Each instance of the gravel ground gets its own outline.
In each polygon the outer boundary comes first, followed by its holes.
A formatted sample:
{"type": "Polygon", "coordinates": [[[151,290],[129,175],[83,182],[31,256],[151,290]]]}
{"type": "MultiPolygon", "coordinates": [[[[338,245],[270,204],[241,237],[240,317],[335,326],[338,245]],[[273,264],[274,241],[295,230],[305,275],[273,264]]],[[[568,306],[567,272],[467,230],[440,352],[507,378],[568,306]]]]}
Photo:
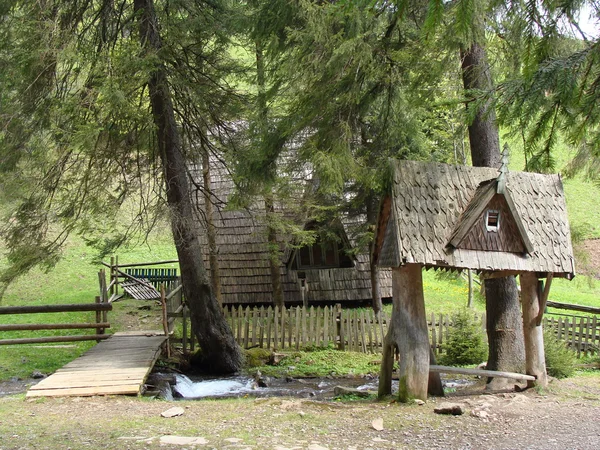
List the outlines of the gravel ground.
{"type": "MultiPolygon", "coordinates": [[[[600,448],[600,374],[583,374],[565,381],[554,381],[543,394],[532,390],[520,393],[484,394],[481,388],[442,399],[431,399],[424,405],[366,401],[326,402],[290,398],[236,399],[169,402],[128,397],[106,397],[39,399],[26,400],[23,394],[0,396],[0,450],[17,449],[193,449],[311,449],[420,449],[441,448],[464,449],[478,448],[493,449],[594,449],[600,448]],[[441,416],[432,411],[443,402],[454,402],[463,406],[465,413],[459,416],[441,416]],[[173,407],[182,407],[182,416],[163,418],[161,413],[173,407]],[[379,420],[383,429],[376,430],[379,420]]],[[[0,384],[0,393],[8,390],[6,385],[0,384]]]]}

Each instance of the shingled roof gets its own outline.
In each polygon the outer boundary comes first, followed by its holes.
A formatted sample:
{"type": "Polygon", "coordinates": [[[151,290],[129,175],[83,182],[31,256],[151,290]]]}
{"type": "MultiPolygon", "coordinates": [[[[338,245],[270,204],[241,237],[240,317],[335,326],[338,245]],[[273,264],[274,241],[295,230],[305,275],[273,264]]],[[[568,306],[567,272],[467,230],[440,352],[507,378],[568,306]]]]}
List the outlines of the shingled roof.
{"type": "MultiPolygon", "coordinates": [[[[257,200],[251,208],[243,210],[233,210],[226,208],[229,196],[233,193],[234,185],[230,174],[222,162],[214,156],[211,160],[211,193],[217,206],[214,216],[223,303],[228,304],[272,303],[273,293],[267,247],[267,232],[264,201],[257,200]]],[[[371,300],[371,289],[369,259],[368,254],[360,253],[354,257],[354,267],[344,268],[310,269],[301,271],[308,285],[308,290],[305,294],[309,302],[325,301],[330,302],[371,300]]],[[[282,283],[285,302],[297,303],[302,301],[298,273],[288,263],[293,252],[284,251],[285,237],[281,237],[281,265],[282,283]]],[[[391,272],[387,270],[379,270],[381,292],[383,297],[391,297],[391,272]]],[[[210,271],[204,220],[198,219],[198,225],[202,230],[200,236],[205,252],[203,256],[206,266],[210,271]]],[[[202,211],[204,202],[204,196],[199,192],[195,197],[202,211]]],[[[283,205],[276,205],[276,209],[282,214],[287,214],[283,205]]],[[[201,180],[201,168],[198,166],[195,177],[201,180]]]]}
{"type": "Polygon", "coordinates": [[[375,256],[379,265],[385,267],[398,267],[408,262],[453,269],[471,269],[484,272],[504,271],[513,273],[528,272],[551,273],[557,277],[573,278],[575,270],[566,206],[560,176],[520,172],[505,172],[500,177],[497,169],[407,161],[391,161],[394,174],[391,194],[383,200],[379,218],[375,256]],[[503,214],[501,225],[495,233],[486,233],[486,211],[503,214]]]}

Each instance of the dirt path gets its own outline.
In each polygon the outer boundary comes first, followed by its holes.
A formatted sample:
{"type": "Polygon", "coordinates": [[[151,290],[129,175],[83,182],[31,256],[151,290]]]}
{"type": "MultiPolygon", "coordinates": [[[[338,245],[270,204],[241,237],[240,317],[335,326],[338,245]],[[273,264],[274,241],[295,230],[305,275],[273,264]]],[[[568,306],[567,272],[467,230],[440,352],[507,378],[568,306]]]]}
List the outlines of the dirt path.
{"type": "Polygon", "coordinates": [[[600,376],[581,375],[566,381],[554,383],[543,396],[532,390],[522,393],[458,396],[453,398],[433,400],[422,406],[382,402],[317,402],[288,398],[211,400],[178,402],[167,402],[125,397],[104,397],[25,400],[22,395],[0,396],[0,449],[98,449],[168,449],[172,448],[243,449],[408,449],[442,448],[529,449],[597,449],[600,444],[600,376]],[[442,401],[458,402],[467,409],[463,416],[439,416],[432,411],[442,401]],[[183,416],[162,418],[160,413],[174,406],[183,407],[183,416]],[[383,419],[383,430],[377,432],[371,424],[375,419],[383,419]],[[173,436],[187,438],[187,445],[177,445],[173,436]]]}

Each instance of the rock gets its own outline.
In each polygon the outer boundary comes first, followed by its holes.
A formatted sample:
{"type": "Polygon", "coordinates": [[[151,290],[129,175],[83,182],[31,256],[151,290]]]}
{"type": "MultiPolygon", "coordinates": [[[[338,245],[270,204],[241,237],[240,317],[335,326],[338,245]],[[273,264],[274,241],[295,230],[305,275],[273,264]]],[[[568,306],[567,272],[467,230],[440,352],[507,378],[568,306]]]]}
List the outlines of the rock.
{"type": "Polygon", "coordinates": [[[173,407],[161,413],[161,417],[169,418],[183,415],[184,413],[184,409],[180,407],[173,407]]]}
{"type": "Polygon", "coordinates": [[[376,418],[378,419],[374,419],[371,423],[372,428],[376,430],[377,431],[381,431],[384,429],[383,424],[383,419],[381,418],[376,418]]]}
{"type": "Polygon", "coordinates": [[[169,435],[160,437],[160,444],[183,445],[194,445],[192,444],[201,445],[205,445],[209,442],[203,437],[188,437],[169,435]]]}
{"type": "Polygon", "coordinates": [[[423,400],[419,399],[414,399],[414,403],[420,406],[426,405],[425,404],[425,402],[423,400]]]}
{"type": "Polygon", "coordinates": [[[271,365],[278,365],[286,356],[286,354],[273,352],[270,356],[269,363],[271,365]]]}
{"type": "Polygon", "coordinates": [[[342,386],[334,386],[334,395],[336,396],[353,395],[359,397],[365,398],[377,393],[372,391],[364,390],[360,390],[355,388],[351,388],[342,386]]]}
{"type": "Polygon", "coordinates": [[[328,447],[324,447],[319,444],[315,443],[313,443],[308,446],[308,450],[329,450],[329,448],[328,447]]]}
{"type": "Polygon", "coordinates": [[[227,438],[223,440],[225,441],[233,444],[237,444],[243,441],[243,439],[239,438],[227,438]]]}
{"type": "Polygon", "coordinates": [[[471,414],[473,417],[477,417],[483,419],[488,419],[490,415],[488,411],[481,409],[475,409],[477,410],[472,410],[471,414]]]}
{"type": "Polygon", "coordinates": [[[37,370],[34,370],[31,375],[31,378],[36,379],[38,379],[45,378],[46,375],[37,370]]]}
{"type": "Polygon", "coordinates": [[[259,371],[258,370],[254,376],[254,380],[256,384],[256,386],[263,388],[269,387],[268,386],[271,380],[267,377],[263,376],[261,372],[259,371]]]}
{"type": "Polygon", "coordinates": [[[443,403],[434,408],[434,412],[438,414],[453,415],[460,415],[464,414],[464,409],[462,405],[455,403],[443,403]]]}

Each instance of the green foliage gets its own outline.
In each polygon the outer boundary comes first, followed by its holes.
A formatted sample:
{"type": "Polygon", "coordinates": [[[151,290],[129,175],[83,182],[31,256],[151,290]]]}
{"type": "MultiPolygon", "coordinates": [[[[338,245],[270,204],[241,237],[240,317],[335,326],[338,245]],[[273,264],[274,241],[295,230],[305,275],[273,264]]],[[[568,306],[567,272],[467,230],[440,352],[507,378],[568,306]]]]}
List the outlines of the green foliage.
{"type": "Polygon", "coordinates": [[[378,373],[379,368],[379,362],[373,365],[373,361],[377,359],[372,355],[361,353],[339,351],[330,349],[306,352],[302,351],[294,352],[285,357],[277,366],[267,366],[261,367],[261,371],[264,375],[280,377],[290,376],[295,377],[314,377],[337,376],[355,375],[355,376],[378,373]]]}
{"type": "Polygon", "coordinates": [[[558,339],[553,330],[549,328],[544,328],[544,346],[546,367],[548,375],[558,378],[566,378],[571,376],[574,374],[577,361],[576,353],[570,349],[564,341],[558,339]]]}
{"type": "Polygon", "coordinates": [[[441,364],[448,365],[456,365],[461,366],[481,363],[487,359],[487,347],[484,334],[479,321],[474,318],[472,311],[465,308],[462,308],[452,316],[452,321],[453,325],[450,329],[447,341],[443,345],[443,355],[439,358],[441,364]]]}

